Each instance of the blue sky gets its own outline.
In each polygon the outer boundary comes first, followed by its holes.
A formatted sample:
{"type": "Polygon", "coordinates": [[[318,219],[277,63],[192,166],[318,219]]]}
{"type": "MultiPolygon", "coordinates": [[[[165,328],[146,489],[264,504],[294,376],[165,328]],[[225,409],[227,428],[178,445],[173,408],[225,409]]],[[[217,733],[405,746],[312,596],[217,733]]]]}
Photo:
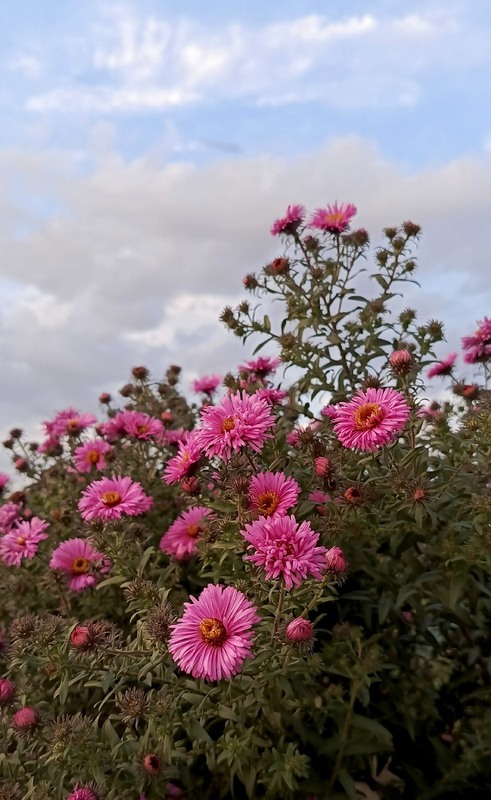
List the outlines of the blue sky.
{"type": "Polygon", "coordinates": [[[34,432],[39,422],[68,404],[92,410],[99,392],[122,385],[132,364],[144,362],[157,372],[179,359],[189,375],[232,369],[243,352],[215,321],[222,306],[241,299],[241,277],[278,253],[267,230],[289,202],[303,202],[311,209],[336,199],[357,203],[360,223],[375,233],[383,226],[413,217],[425,231],[420,253],[424,291],[410,298],[424,315],[448,319],[449,348],[482,316],[491,312],[488,241],[491,194],[491,7],[489,0],[377,1],[202,2],[27,0],[18,4],[0,0],[0,237],[3,253],[0,268],[0,357],[6,388],[0,401],[0,428],[19,424],[34,432]]]}

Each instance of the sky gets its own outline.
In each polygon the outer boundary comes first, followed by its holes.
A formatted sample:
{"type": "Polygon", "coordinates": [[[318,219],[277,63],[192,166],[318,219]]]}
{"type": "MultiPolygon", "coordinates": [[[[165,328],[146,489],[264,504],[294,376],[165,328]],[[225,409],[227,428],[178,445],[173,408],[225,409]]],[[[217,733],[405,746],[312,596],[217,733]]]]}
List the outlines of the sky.
{"type": "Polygon", "coordinates": [[[218,323],[220,309],[243,298],[241,278],[278,255],[279,243],[269,235],[270,224],[291,203],[304,203],[310,211],[336,200],[356,203],[358,226],[367,227],[376,243],[382,228],[410,218],[422,225],[424,233],[419,251],[421,290],[408,298],[425,319],[436,316],[446,323],[448,345],[442,345],[443,356],[491,310],[489,255],[491,196],[491,7],[489,0],[347,0],[260,1],[141,0],[126,3],[68,0],[0,0],[0,297],[0,367],[3,378],[0,399],[0,435],[17,425],[39,440],[41,422],[71,404],[81,411],[95,411],[100,391],[114,391],[125,383],[132,365],[145,364],[159,377],[171,362],[183,365],[185,390],[197,375],[228,371],[251,354],[218,323]]]}

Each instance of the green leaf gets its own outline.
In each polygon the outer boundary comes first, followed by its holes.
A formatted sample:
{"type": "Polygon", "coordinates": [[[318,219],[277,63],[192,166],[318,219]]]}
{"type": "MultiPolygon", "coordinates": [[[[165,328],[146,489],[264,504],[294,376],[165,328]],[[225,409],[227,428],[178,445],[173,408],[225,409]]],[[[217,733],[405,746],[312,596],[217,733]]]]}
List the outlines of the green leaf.
{"type": "Polygon", "coordinates": [[[199,723],[197,719],[192,718],[188,726],[188,733],[190,738],[204,741],[211,744],[213,740],[203,726],[199,723]]]}

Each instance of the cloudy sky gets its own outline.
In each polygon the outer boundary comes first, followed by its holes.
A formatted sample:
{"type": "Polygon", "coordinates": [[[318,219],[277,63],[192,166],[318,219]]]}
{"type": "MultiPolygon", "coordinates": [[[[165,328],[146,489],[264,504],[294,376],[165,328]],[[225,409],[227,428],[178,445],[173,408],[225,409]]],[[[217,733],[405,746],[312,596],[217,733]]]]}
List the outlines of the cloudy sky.
{"type": "Polygon", "coordinates": [[[35,433],[40,422],[67,405],[94,411],[98,393],[122,386],[132,365],[146,363],[159,376],[172,361],[185,367],[185,385],[196,375],[230,370],[245,353],[216,320],[222,307],[243,297],[241,278],[279,253],[269,233],[270,222],[294,201],[313,209],[333,200],[354,202],[359,207],[358,224],[368,228],[376,242],[380,228],[410,218],[424,226],[420,252],[422,290],[415,300],[424,315],[445,319],[451,345],[491,309],[490,255],[491,169],[491,8],[489,0],[343,0],[284,0],[280,3],[253,0],[101,2],[97,0],[0,0],[0,210],[1,371],[0,427],[3,434],[15,424],[35,433]]]}

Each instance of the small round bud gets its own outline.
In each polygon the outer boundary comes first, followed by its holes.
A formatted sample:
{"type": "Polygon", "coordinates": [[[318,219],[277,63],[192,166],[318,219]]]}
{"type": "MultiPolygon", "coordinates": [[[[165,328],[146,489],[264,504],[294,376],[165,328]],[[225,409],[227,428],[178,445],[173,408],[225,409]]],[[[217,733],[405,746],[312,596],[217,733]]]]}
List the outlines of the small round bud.
{"type": "Polygon", "coordinates": [[[30,706],[26,706],[19,709],[12,717],[12,725],[15,730],[20,731],[30,731],[35,729],[40,723],[40,716],[38,711],[34,708],[30,706]]]}
{"type": "Polygon", "coordinates": [[[13,439],[19,439],[22,437],[23,433],[22,429],[18,428],[12,428],[10,432],[10,437],[13,439]]]}
{"type": "Polygon", "coordinates": [[[402,226],[405,234],[409,237],[417,237],[421,232],[421,226],[417,224],[410,221],[405,221],[402,226]]]}
{"type": "Polygon", "coordinates": [[[27,461],[25,458],[19,457],[14,460],[14,465],[15,469],[19,472],[25,472],[27,471],[29,466],[27,461]]]}
{"type": "Polygon", "coordinates": [[[313,626],[311,622],[301,617],[298,617],[288,624],[286,628],[286,635],[289,640],[296,643],[301,642],[310,642],[313,637],[313,626]]]}
{"type": "Polygon", "coordinates": [[[13,682],[7,679],[0,679],[0,706],[4,706],[9,704],[15,696],[16,690],[15,686],[13,682]]]}
{"type": "Polygon", "coordinates": [[[316,476],[323,477],[329,474],[332,470],[332,465],[329,459],[322,456],[320,456],[315,459],[314,465],[314,469],[316,476]]]}
{"type": "Polygon", "coordinates": [[[339,547],[335,546],[326,551],[326,557],[327,567],[328,571],[333,572],[337,574],[341,573],[345,571],[347,567],[347,563],[342,550],[339,547]]]}
{"type": "Polygon", "coordinates": [[[166,425],[171,425],[174,421],[174,415],[169,411],[165,411],[161,413],[161,418],[165,426],[166,425]]]}
{"type": "Polygon", "coordinates": [[[106,392],[104,392],[100,394],[99,398],[99,402],[102,404],[108,404],[110,403],[112,398],[110,394],[106,392]]]}
{"type": "Polygon", "coordinates": [[[412,354],[407,349],[403,349],[399,350],[396,350],[392,352],[389,358],[390,364],[392,371],[395,375],[406,375],[411,371],[414,361],[412,354]]]}
{"type": "Polygon", "coordinates": [[[70,635],[70,644],[76,649],[80,649],[85,650],[89,648],[91,640],[90,630],[88,626],[79,625],[74,628],[70,635]]]}
{"type": "Polygon", "coordinates": [[[149,370],[144,366],[136,366],[132,368],[132,373],[133,377],[139,380],[146,380],[149,376],[149,370]]]}
{"type": "Polygon", "coordinates": [[[259,285],[257,280],[254,274],[248,274],[243,277],[242,282],[245,288],[251,291],[255,289],[259,285]]]}

